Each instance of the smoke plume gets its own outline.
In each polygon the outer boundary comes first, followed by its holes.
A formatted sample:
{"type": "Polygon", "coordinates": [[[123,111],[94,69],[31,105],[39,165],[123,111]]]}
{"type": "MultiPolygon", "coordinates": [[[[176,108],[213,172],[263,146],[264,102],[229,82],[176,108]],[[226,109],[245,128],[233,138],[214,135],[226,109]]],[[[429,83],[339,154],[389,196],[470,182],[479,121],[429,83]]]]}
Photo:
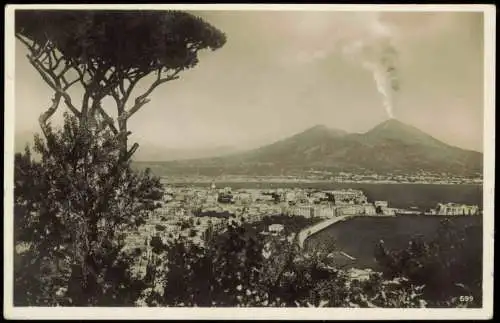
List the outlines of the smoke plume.
{"type": "Polygon", "coordinates": [[[376,87],[382,98],[383,105],[389,118],[394,118],[393,107],[393,99],[394,95],[400,88],[399,78],[397,74],[397,51],[392,42],[392,32],[390,28],[382,22],[378,13],[377,13],[364,21],[367,27],[366,32],[358,36],[357,40],[346,41],[342,48],[343,53],[349,58],[354,60],[359,63],[372,74],[376,87]]]}
{"type": "Polygon", "coordinates": [[[389,118],[394,118],[393,109],[393,94],[399,90],[399,82],[396,65],[397,52],[391,41],[391,35],[390,30],[380,21],[380,17],[378,14],[374,23],[373,31],[377,34],[373,44],[368,43],[367,46],[375,46],[375,56],[373,57],[363,58],[363,66],[371,71],[378,91],[382,97],[384,107],[389,118]]]}
{"type": "Polygon", "coordinates": [[[377,90],[380,94],[384,108],[389,118],[394,118],[393,109],[393,100],[400,87],[397,63],[398,53],[395,46],[398,36],[398,32],[393,26],[382,20],[382,12],[358,12],[343,13],[333,13],[304,15],[297,27],[296,38],[302,49],[295,55],[295,62],[306,64],[327,58],[338,51],[347,59],[371,73],[377,90]],[[329,35],[324,38],[326,29],[329,35]]]}
{"type": "Polygon", "coordinates": [[[387,43],[384,42],[380,44],[381,46],[380,59],[376,60],[371,60],[364,58],[361,64],[372,73],[376,85],[377,91],[381,94],[383,105],[389,118],[394,118],[393,109],[393,94],[399,90],[399,80],[396,67],[396,51],[394,47],[387,43]]]}
{"type": "Polygon", "coordinates": [[[389,89],[387,77],[384,70],[379,66],[370,62],[366,61],[362,63],[364,67],[372,72],[374,80],[376,84],[377,90],[382,96],[383,100],[383,105],[389,118],[394,118],[392,104],[392,94],[389,89]]]}

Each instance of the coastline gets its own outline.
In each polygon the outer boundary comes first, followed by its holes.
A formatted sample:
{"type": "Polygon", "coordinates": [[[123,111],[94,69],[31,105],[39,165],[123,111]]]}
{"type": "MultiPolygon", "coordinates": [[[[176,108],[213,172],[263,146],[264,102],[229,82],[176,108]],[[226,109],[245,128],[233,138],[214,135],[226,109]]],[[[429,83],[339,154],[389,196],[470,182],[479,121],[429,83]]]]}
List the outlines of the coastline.
{"type": "Polygon", "coordinates": [[[331,225],[358,217],[365,217],[388,218],[392,218],[398,215],[372,215],[352,214],[348,214],[324,220],[311,226],[305,228],[298,233],[298,243],[301,249],[304,248],[304,244],[307,239],[331,226],[331,225]]]}
{"type": "Polygon", "coordinates": [[[421,182],[399,181],[342,181],[320,180],[264,180],[266,179],[261,180],[249,179],[251,180],[241,179],[202,179],[180,180],[170,180],[166,177],[160,177],[161,183],[176,184],[209,184],[213,182],[216,183],[236,183],[240,184],[244,183],[253,184],[260,184],[258,183],[267,184],[378,184],[376,185],[385,184],[404,184],[427,185],[466,185],[483,186],[483,182],[479,183],[475,182],[465,182],[461,183],[447,182],[421,182]]]}
{"type": "Polygon", "coordinates": [[[341,216],[325,220],[308,227],[302,230],[298,234],[298,238],[297,242],[298,242],[300,248],[303,249],[305,241],[310,237],[315,234],[323,230],[336,223],[341,222],[353,217],[357,216],[359,215],[344,215],[341,216]]]}

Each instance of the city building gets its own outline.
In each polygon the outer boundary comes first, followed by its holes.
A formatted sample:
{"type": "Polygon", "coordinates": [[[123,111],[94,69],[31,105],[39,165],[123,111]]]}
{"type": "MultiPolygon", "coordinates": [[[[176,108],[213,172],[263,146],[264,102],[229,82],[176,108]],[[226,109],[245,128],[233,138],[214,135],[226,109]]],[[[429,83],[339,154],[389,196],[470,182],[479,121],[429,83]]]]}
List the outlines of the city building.
{"type": "Polygon", "coordinates": [[[247,192],[239,192],[234,196],[234,200],[236,204],[240,205],[244,205],[249,204],[253,202],[253,199],[251,194],[247,192]]]}
{"type": "Polygon", "coordinates": [[[175,208],[174,211],[175,216],[182,217],[184,217],[186,215],[186,211],[185,209],[180,207],[181,208],[175,208]]]}
{"type": "Polygon", "coordinates": [[[435,213],[439,215],[475,215],[479,213],[479,207],[476,205],[467,205],[463,204],[449,203],[444,204],[440,202],[437,206],[436,211],[435,213]]]}
{"type": "Polygon", "coordinates": [[[284,197],[284,201],[289,202],[294,202],[296,198],[296,196],[295,192],[291,191],[287,191],[289,192],[286,192],[284,197]]]}
{"type": "Polygon", "coordinates": [[[314,208],[314,215],[315,217],[326,218],[331,218],[336,216],[336,210],[333,206],[321,205],[323,206],[318,206],[314,208]]]}
{"type": "Polygon", "coordinates": [[[315,192],[311,194],[311,198],[314,200],[320,200],[327,199],[328,197],[326,193],[324,192],[315,192]]]}
{"type": "Polygon", "coordinates": [[[364,204],[364,214],[367,215],[376,215],[376,210],[375,206],[370,204],[366,204],[365,206],[364,204]]]}
{"type": "Polygon", "coordinates": [[[329,194],[334,196],[333,197],[336,205],[349,204],[363,204],[367,202],[367,198],[361,190],[348,189],[346,190],[338,190],[328,191],[329,194]]]}
{"type": "Polygon", "coordinates": [[[274,234],[278,234],[282,232],[284,230],[284,226],[281,224],[271,224],[268,229],[270,233],[274,234]]]}
{"type": "Polygon", "coordinates": [[[293,216],[302,216],[308,218],[310,218],[314,216],[314,208],[310,206],[304,206],[300,205],[298,206],[290,207],[289,210],[289,214],[293,216]]]}
{"type": "Polygon", "coordinates": [[[342,206],[338,206],[338,214],[341,215],[360,215],[364,214],[365,210],[365,206],[363,205],[340,205],[342,206]]]}
{"type": "Polygon", "coordinates": [[[172,201],[174,198],[172,193],[168,193],[165,192],[164,196],[163,194],[163,201],[166,202],[172,201]]]}
{"type": "Polygon", "coordinates": [[[375,207],[387,208],[388,206],[388,202],[386,201],[375,201],[374,203],[375,207]]]}
{"type": "Polygon", "coordinates": [[[233,199],[233,195],[230,193],[226,192],[222,192],[218,194],[217,202],[218,201],[220,203],[232,203],[233,199]]]}

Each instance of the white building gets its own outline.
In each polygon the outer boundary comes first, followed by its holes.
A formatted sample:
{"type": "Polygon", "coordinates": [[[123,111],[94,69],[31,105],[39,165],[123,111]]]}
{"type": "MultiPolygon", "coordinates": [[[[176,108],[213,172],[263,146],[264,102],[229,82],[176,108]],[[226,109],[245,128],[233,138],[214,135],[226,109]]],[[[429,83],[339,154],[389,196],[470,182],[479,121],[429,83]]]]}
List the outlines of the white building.
{"type": "Polygon", "coordinates": [[[269,226],[269,232],[271,232],[273,234],[278,234],[284,230],[284,226],[281,224],[273,224],[269,226]]]}
{"type": "Polygon", "coordinates": [[[169,193],[165,193],[163,196],[163,201],[168,202],[173,200],[174,198],[173,199],[173,194],[169,193]]]}
{"type": "Polygon", "coordinates": [[[327,199],[328,196],[327,195],[325,192],[316,192],[311,194],[311,198],[315,200],[327,199]]]}
{"type": "Polygon", "coordinates": [[[289,214],[295,216],[302,216],[308,218],[309,218],[313,217],[314,213],[314,208],[310,206],[294,206],[289,209],[289,214]]]}
{"type": "Polygon", "coordinates": [[[171,195],[175,193],[175,191],[173,187],[167,186],[163,188],[165,189],[164,190],[165,194],[169,194],[171,195]]]}
{"type": "Polygon", "coordinates": [[[251,194],[247,192],[238,192],[234,197],[235,202],[240,205],[244,204],[248,204],[254,201],[251,194]]]}
{"type": "Polygon", "coordinates": [[[338,214],[341,215],[359,215],[364,214],[365,210],[365,207],[362,205],[344,205],[338,207],[338,214]]]}
{"type": "Polygon", "coordinates": [[[325,206],[319,206],[315,207],[314,211],[314,215],[315,217],[328,218],[332,218],[336,215],[335,208],[331,207],[333,206],[329,206],[323,205],[325,206]]]}
{"type": "Polygon", "coordinates": [[[211,204],[213,204],[217,203],[218,198],[218,194],[217,191],[211,191],[207,194],[206,199],[206,203],[211,204]]]}
{"type": "Polygon", "coordinates": [[[374,205],[367,204],[365,205],[364,206],[364,214],[367,215],[376,215],[376,209],[374,205]]]}
{"type": "Polygon", "coordinates": [[[330,194],[332,194],[335,200],[335,204],[339,205],[346,204],[363,204],[367,202],[367,198],[361,190],[348,189],[346,190],[337,190],[329,191],[330,194]]]}
{"type": "Polygon", "coordinates": [[[387,208],[388,206],[388,201],[375,201],[374,203],[375,207],[387,208]]]}
{"type": "Polygon", "coordinates": [[[182,217],[183,217],[187,214],[186,213],[184,208],[175,208],[174,212],[175,216],[182,217]]]}
{"type": "Polygon", "coordinates": [[[439,215],[475,215],[479,213],[479,207],[476,205],[467,205],[463,204],[447,203],[448,204],[439,203],[436,209],[436,213],[439,215]]]}
{"type": "Polygon", "coordinates": [[[284,199],[286,202],[295,201],[296,197],[296,196],[295,192],[291,191],[285,193],[285,197],[284,199]]]}

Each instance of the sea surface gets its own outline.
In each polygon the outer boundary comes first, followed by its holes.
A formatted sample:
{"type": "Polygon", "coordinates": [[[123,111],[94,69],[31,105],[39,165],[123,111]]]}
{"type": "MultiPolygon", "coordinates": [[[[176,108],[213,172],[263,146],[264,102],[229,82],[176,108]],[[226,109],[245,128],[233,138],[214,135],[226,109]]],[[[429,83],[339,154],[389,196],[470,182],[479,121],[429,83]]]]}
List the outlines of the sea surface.
{"type": "MultiPolygon", "coordinates": [[[[321,248],[327,251],[342,251],[356,259],[352,261],[340,260],[350,267],[379,269],[375,257],[375,247],[382,239],[386,248],[391,249],[403,249],[407,247],[411,238],[419,236],[428,241],[436,237],[440,222],[445,218],[441,216],[417,215],[401,215],[393,217],[371,217],[361,216],[352,218],[345,221],[336,223],[306,239],[305,244],[306,249],[311,249],[321,248]]],[[[472,227],[476,230],[469,243],[468,252],[482,252],[482,216],[460,216],[450,219],[458,227],[472,227]]]]}

